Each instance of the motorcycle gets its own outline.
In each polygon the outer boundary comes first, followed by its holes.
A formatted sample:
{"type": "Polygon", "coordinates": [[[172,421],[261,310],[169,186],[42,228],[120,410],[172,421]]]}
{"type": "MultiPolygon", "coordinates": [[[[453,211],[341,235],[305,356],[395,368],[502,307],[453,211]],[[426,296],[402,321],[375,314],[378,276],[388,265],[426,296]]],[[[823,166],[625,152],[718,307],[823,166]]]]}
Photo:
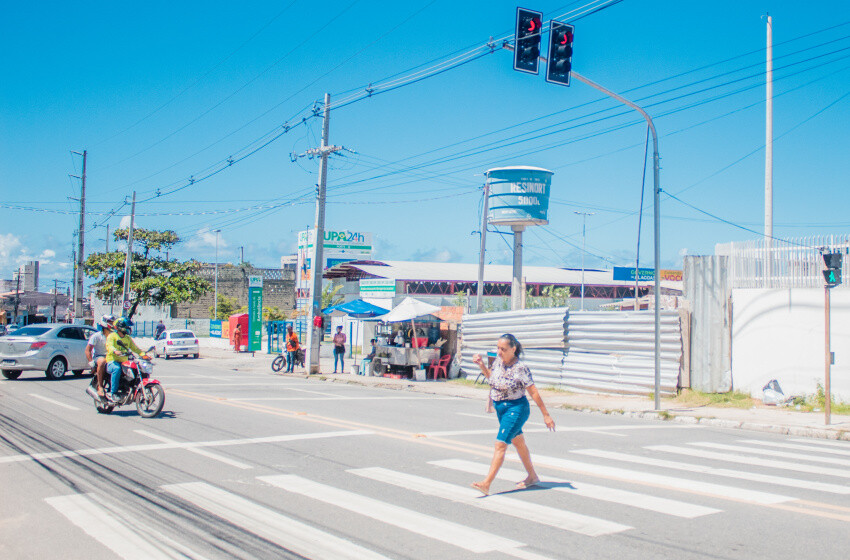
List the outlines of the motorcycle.
{"type": "MultiPolygon", "coordinates": [[[[134,403],[140,416],[147,418],[155,417],[162,411],[165,400],[165,391],[159,381],[150,377],[153,367],[152,361],[144,360],[127,350],[128,359],[121,364],[122,372],[117,393],[121,396],[117,402],[97,395],[97,378],[93,375],[91,383],[86,389],[86,393],[93,398],[95,407],[98,413],[105,414],[111,413],[116,406],[122,406],[134,403]]],[[[103,381],[105,390],[110,390],[110,376],[106,375],[103,381]]],[[[155,348],[151,347],[149,353],[155,348]]]]}

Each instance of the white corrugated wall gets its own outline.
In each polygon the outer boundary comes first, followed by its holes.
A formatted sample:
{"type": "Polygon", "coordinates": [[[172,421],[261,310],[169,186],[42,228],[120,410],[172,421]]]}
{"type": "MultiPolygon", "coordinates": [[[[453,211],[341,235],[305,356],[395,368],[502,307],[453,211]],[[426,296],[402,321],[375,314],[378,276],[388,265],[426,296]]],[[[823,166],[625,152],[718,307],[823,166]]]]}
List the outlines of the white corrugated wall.
{"type": "MultiPolygon", "coordinates": [[[[654,311],[622,312],[569,312],[567,308],[552,308],[472,315],[464,315],[461,327],[461,369],[467,376],[478,376],[478,369],[472,361],[472,354],[493,352],[499,336],[507,332],[515,335],[524,347],[523,361],[530,367],[538,383],[561,387],[572,391],[627,394],[650,394],[654,389],[654,311]]],[[[675,394],[678,385],[682,348],[679,318],[677,311],[661,311],[661,394],[675,394]]]]}

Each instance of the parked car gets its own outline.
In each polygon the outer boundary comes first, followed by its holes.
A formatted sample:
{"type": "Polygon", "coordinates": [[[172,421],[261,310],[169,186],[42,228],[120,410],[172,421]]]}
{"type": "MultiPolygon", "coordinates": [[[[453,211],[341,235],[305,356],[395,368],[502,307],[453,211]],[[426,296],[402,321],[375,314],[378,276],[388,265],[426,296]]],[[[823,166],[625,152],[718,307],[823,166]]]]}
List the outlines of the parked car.
{"type": "Polygon", "coordinates": [[[156,357],[163,356],[167,359],[176,356],[191,356],[194,358],[199,358],[199,341],[193,332],[189,330],[165,330],[155,341],[155,348],[154,353],[156,357]]]}
{"type": "Polygon", "coordinates": [[[42,370],[49,379],[58,379],[64,376],[67,371],[72,371],[76,375],[82,375],[88,368],[88,361],[85,355],[85,348],[89,337],[94,333],[95,329],[86,325],[42,324],[23,326],[0,339],[0,370],[6,379],[16,379],[26,370],[42,370]]]}
{"type": "Polygon", "coordinates": [[[7,330],[5,325],[1,324],[0,325],[0,336],[2,336],[6,334],[7,330]]]}

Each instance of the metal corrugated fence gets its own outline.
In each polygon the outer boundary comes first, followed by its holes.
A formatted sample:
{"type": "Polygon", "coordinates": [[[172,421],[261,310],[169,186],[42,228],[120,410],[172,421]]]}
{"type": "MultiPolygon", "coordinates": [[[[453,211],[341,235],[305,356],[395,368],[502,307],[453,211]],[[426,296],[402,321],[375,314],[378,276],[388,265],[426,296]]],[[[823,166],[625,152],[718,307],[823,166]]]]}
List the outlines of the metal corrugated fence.
{"type": "MultiPolygon", "coordinates": [[[[650,394],[654,389],[654,311],[624,312],[569,312],[567,308],[552,308],[472,315],[464,315],[461,327],[461,369],[467,376],[477,376],[479,371],[472,361],[472,354],[492,352],[499,336],[508,332],[516,336],[525,349],[523,360],[531,369],[536,380],[542,384],[553,385],[580,392],[605,392],[627,394],[650,394]]],[[[675,393],[678,385],[682,349],[679,317],[677,311],[661,311],[661,386],[663,395],[675,393]]]]}

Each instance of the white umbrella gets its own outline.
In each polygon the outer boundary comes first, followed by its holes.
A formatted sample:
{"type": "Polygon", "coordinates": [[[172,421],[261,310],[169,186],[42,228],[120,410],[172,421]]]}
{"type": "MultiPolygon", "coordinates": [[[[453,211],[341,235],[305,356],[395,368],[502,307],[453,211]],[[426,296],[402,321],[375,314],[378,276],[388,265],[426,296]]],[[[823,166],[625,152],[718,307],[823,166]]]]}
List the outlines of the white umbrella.
{"type": "Polygon", "coordinates": [[[408,296],[388,313],[375,318],[385,322],[396,322],[409,321],[421,316],[426,315],[433,314],[440,311],[441,307],[433,305],[427,303],[408,296]]]}

